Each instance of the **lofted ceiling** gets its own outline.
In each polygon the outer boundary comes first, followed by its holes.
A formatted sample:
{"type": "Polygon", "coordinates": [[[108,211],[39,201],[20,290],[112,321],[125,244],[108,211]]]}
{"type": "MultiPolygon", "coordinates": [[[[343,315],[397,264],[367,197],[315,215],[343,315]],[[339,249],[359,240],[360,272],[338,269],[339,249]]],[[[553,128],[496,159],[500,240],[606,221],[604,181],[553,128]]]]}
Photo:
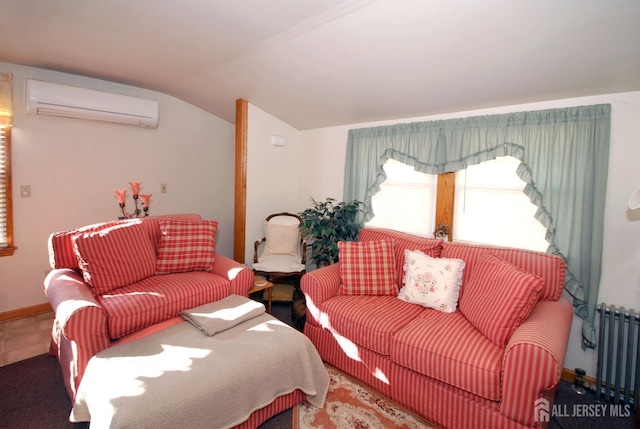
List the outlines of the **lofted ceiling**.
{"type": "Polygon", "coordinates": [[[3,0],[0,12],[0,61],[77,74],[150,89],[172,95],[231,122],[235,122],[235,100],[242,98],[299,130],[346,124],[412,117],[561,98],[640,90],[640,0],[211,0],[3,0]]]}

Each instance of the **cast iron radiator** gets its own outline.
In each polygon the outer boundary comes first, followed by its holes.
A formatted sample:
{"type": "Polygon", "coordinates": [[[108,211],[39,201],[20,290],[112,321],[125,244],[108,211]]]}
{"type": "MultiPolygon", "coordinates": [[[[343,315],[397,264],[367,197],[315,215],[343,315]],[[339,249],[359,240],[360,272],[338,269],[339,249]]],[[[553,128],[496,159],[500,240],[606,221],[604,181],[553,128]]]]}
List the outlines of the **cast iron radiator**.
{"type": "Polygon", "coordinates": [[[628,404],[634,404],[635,392],[639,392],[640,382],[640,365],[638,345],[640,344],[640,314],[632,309],[626,311],[624,307],[607,306],[603,303],[595,307],[599,313],[599,326],[598,353],[595,398],[610,402],[628,404]]]}

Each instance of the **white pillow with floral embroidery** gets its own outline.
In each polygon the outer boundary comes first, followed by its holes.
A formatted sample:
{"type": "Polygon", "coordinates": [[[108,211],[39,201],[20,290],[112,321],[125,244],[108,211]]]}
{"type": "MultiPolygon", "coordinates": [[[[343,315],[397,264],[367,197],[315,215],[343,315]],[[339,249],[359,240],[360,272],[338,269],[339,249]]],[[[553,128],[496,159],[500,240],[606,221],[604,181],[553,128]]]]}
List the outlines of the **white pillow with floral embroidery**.
{"type": "Polygon", "coordinates": [[[465,263],[462,259],[439,258],[433,258],[419,251],[405,250],[405,257],[403,286],[399,293],[398,298],[405,301],[448,313],[455,312],[457,307],[459,292],[462,283],[462,279],[465,263]]]}

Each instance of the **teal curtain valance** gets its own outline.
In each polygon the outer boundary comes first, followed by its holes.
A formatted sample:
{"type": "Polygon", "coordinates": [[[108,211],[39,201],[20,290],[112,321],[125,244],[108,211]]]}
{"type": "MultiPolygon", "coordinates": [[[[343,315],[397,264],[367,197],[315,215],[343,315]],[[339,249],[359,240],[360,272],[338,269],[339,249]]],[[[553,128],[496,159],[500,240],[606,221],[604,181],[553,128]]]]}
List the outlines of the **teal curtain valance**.
{"type": "Polygon", "coordinates": [[[371,199],[386,178],[382,165],[391,158],[412,166],[418,171],[429,174],[438,174],[460,170],[472,165],[501,156],[513,156],[522,161],[516,173],[526,182],[525,192],[538,208],[536,217],[547,229],[548,252],[560,255],[567,263],[566,291],[573,296],[575,313],[586,321],[583,325],[583,347],[594,347],[597,340],[593,324],[601,269],[604,208],[609,152],[611,105],[597,105],[411,123],[349,130],[345,168],[344,201],[357,199],[364,202],[364,222],[373,218],[371,199]]]}

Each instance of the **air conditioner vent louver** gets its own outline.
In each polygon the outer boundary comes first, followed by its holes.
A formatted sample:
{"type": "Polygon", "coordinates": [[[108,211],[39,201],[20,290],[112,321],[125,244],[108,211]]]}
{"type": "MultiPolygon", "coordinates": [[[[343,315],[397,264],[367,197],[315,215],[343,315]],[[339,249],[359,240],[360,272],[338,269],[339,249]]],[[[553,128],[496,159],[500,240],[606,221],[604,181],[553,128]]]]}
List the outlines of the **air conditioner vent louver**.
{"type": "Polygon", "coordinates": [[[64,85],[30,79],[26,79],[26,110],[27,114],[46,115],[110,122],[138,126],[148,128],[156,128],[158,124],[158,101],[64,85]]]}

